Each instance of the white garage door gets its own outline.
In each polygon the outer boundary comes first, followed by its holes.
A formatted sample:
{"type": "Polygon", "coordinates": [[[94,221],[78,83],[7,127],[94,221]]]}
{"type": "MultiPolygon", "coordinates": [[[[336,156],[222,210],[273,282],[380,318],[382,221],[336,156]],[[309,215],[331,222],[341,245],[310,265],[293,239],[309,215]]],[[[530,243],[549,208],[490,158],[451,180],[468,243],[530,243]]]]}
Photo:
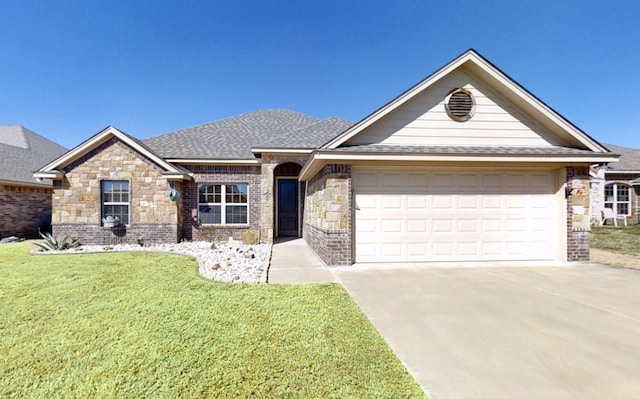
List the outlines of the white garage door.
{"type": "Polygon", "coordinates": [[[556,194],[557,171],[458,171],[373,170],[354,168],[353,175],[356,208],[355,215],[355,232],[356,262],[459,261],[530,260],[549,260],[558,258],[559,229],[561,221],[556,194]]]}

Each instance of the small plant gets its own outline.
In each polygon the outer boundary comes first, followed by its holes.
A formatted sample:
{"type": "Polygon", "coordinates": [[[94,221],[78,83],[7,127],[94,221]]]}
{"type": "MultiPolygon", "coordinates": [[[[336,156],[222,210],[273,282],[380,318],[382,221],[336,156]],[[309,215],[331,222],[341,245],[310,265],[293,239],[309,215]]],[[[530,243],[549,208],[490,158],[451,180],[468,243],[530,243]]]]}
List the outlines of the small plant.
{"type": "Polygon", "coordinates": [[[75,239],[71,239],[68,234],[64,234],[60,236],[56,237],[49,233],[44,234],[40,233],[41,238],[44,239],[44,243],[35,243],[35,245],[39,247],[45,251],[60,251],[75,248],[81,245],[80,242],[75,239]]]}
{"type": "Polygon", "coordinates": [[[144,247],[145,245],[145,241],[144,237],[141,237],[137,239],[137,242],[140,247],[144,247]]]}

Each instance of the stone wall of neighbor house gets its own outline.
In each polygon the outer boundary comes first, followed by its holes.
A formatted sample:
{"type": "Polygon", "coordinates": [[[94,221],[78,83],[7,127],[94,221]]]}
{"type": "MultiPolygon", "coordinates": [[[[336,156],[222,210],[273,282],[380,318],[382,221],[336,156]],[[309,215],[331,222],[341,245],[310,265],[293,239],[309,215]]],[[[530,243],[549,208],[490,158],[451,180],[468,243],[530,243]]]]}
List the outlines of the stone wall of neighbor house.
{"type": "Polygon", "coordinates": [[[44,232],[49,231],[51,222],[52,188],[43,187],[28,187],[12,185],[4,185],[0,184],[0,238],[15,236],[23,238],[33,237],[37,237],[40,231],[44,232]]]}
{"type": "Polygon", "coordinates": [[[311,247],[327,265],[349,265],[353,264],[352,247],[351,178],[351,165],[327,165],[315,176],[308,182],[305,202],[304,237],[311,247]]]}
{"type": "Polygon", "coordinates": [[[117,139],[112,138],[94,149],[63,169],[65,175],[63,179],[54,181],[52,221],[53,235],[65,233],[85,244],[135,243],[140,239],[144,239],[145,243],[176,242],[181,238],[178,226],[178,211],[180,207],[180,201],[173,202],[168,198],[172,186],[161,174],[161,169],[142,155],[117,139]],[[115,228],[102,227],[101,184],[102,180],[125,180],[130,182],[130,225],[115,228]]]}
{"type": "Polygon", "coordinates": [[[182,200],[182,234],[185,239],[197,241],[202,240],[217,242],[226,241],[230,237],[240,240],[243,234],[249,230],[254,230],[257,235],[260,231],[261,215],[261,169],[259,165],[254,166],[206,165],[182,165],[193,174],[193,181],[183,181],[182,200]],[[248,185],[249,205],[248,214],[249,224],[240,226],[201,225],[198,221],[198,187],[200,183],[220,184],[235,183],[243,183],[248,185]]]}
{"type": "MultiPolygon", "coordinates": [[[[275,216],[274,204],[275,186],[274,171],[277,166],[289,162],[296,163],[302,166],[304,165],[307,157],[298,157],[271,155],[263,154],[261,161],[261,198],[262,202],[261,217],[261,230],[260,234],[262,242],[273,242],[274,236],[274,214],[275,216]]],[[[306,213],[302,212],[303,220],[306,213]]]]}
{"type": "Polygon", "coordinates": [[[589,248],[591,217],[589,196],[590,194],[590,179],[588,167],[568,167],[566,175],[567,193],[567,261],[588,261],[590,258],[589,248]]]}

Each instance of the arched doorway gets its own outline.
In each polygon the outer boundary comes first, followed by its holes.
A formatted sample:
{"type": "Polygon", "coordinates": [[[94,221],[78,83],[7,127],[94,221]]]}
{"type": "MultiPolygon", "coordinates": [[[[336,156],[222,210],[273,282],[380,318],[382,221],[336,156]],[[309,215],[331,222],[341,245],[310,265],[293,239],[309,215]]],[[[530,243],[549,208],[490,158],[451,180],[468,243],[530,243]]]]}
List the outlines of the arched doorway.
{"type": "Polygon", "coordinates": [[[298,163],[288,162],[277,166],[274,170],[275,197],[274,216],[276,237],[298,237],[300,229],[301,209],[300,204],[301,200],[298,176],[302,167],[298,163]]]}

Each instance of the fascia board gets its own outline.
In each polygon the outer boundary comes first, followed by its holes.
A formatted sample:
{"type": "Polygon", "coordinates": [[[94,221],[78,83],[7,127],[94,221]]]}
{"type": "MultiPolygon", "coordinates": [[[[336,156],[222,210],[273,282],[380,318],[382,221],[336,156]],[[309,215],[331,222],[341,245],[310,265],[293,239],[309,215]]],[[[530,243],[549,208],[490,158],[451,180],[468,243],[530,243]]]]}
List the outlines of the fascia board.
{"type": "Polygon", "coordinates": [[[378,162],[422,162],[445,163],[484,163],[507,164],[522,164],[573,165],[579,164],[587,166],[592,164],[618,161],[610,155],[605,153],[598,153],[582,155],[531,155],[463,154],[429,154],[401,153],[393,154],[357,153],[314,152],[300,173],[300,180],[305,181],[311,178],[325,165],[329,163],[346,163],[363,162],[367,163],[378,162]]]}
{"type": "Polygon", "coordinates": [[[42,183],[31,183],[27,182],[19,181],[8,180],[0,179],[0,185],[18,186],[21,187],[43,188],[52,188],[52,184],[42,183]]]}
{"type": "Polygon", "coordinates": [[[470,59],[481,72],[486,74],[495,80],[503,86],[509,89],[528,105],[532,107],[546,118],[583,144],[589,149],[595,152],[608,152],[608,149],[594,140],[562,116],[500,70],[482,57],[477,56],[470,59]]]}
{"type": "Polygon", "coordinates": [[[108,129],[111,127],[108,127],[87,140],[48,164],[38,170],[44,172],[46,172],[58,169],[78,158],[91,149],[105,142],[109,137],[108,129]]]}
{"type": "Polygon", "coordinates": [[[302,169],[299,174],[299,181],[306,181],[312,178],[326,163],[325,161],[321,160],[317,160],[316,157],[319,153],[315,152],[310,155],[310,156],[305,163],[302,169]]]}
{"type": "Polygon", "coordinates": [[[257,159],[199,159],[177,158],[167,159],[167,161],[176,164],[199,164],[222,165],[257,165],[261,162],[257,159]]]}
{"type": "Polygon", "coordinates": [[[315,150],[313,149],[291,148],[252,148],[252,152],[255,154],[261,153],[274,154],[309,154],[315,150]]]}
{"type": "Polygon", "coordinates": [[[116,137],[166,170],[170,172],[179,173],[180,171],[144,147],[140,145],[125,134],[121,132],[113,126],[109,126],[94,136],[63,155],[49,164],[40,169],[41,172],[47,172],[55,169],[59,169],[72,162],[97,146],[107,141],[112,136],[116,137]]]}
{"type": "Polygon", "coordinates": [[[59,179],[63,177],[64,175],[65,174],[60,171],[56,170],[51,170],[53,171],[43,172],[34,172],[33,175],[35,178],[54,179],[59,179]]]}
{"type": "Polygon", "coordinates": [[[172,174],[174,173],[168,174],[170,173],[163,173],[162,176],[168,180],[170,181],[191,180],[192,180],[192,176],[190,174],[182,173],[172,174]]]}
{"type": "Polygon", "coordinates": [[[559,162],[564,163],[590,163],[613,162],[618,161],[609,157],[605,154],[571,155],[558,155],[552,156],[546,155],[503,155],[489,154],[485,155],[471,154],[378,154],[341,154],[319,153],[315,155],[314,160],[341,161],[357,160],[358,161],[423,161],[427,162],[432,161],[459,162],[536,162],[543,163],[548,162],[555,163],[559,162]]]}

